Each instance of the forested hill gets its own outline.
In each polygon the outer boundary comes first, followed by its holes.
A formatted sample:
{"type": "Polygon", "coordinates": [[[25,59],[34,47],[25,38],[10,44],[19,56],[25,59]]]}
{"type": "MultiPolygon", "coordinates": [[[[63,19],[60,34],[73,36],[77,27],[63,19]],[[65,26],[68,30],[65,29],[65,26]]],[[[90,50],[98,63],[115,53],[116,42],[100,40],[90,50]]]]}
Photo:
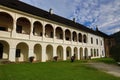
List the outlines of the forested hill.
{"type": "Polygon", "coordinates": [[[115,37],[116,44],[120,44],[120,31],[118,32],[117,32],[111,35],[114,39],[115,37]]]}

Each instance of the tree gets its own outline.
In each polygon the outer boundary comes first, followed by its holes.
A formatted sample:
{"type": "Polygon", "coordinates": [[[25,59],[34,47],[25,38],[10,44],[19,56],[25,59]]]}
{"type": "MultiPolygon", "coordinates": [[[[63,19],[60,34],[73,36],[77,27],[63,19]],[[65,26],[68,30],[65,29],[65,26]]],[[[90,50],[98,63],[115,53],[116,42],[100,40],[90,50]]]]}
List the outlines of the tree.
{"type": "Polygon", "coordinates": [[[117,62],[120,62],[120,44],[116,44],[118,45],[113,46],[110,50],[111,57],[117,62]]]}

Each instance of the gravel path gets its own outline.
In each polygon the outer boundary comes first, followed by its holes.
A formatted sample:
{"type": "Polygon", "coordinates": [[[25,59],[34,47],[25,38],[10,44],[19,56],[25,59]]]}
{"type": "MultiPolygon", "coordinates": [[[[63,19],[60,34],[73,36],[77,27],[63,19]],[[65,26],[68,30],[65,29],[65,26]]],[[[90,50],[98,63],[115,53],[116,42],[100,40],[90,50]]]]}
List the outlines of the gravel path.
{"type": "Polygon", "coordinates": [[[117,77],[120,77],[120,66],[108,64],[103,63],[99,62],[97,63],[93,62],[89,62],[91,63],[87,63],[92,67],[97,68],[99,70],[101,70],[105,72],[113,75],[117,77]]]}

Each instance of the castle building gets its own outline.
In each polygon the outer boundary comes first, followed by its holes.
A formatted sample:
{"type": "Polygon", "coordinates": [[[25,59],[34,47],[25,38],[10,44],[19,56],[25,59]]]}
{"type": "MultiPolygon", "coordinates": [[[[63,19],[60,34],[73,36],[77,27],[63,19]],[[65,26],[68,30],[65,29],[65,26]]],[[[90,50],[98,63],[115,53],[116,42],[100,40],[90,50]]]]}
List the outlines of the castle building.
{"type": "Polygon", "coordinates": [[[86,27],[85,26],[78,23],[73,20],[69,20],[65,18],[61,17],[57,15],[52,12],[52,9],[48,12],[35,7],[19,1],[17,0],[0,0],[0,59],[6,59],[13,62],[17,62],[28,61],[29,57],[33,56],[36,58],[33,60],[43,62],[54,60],[53,59],[54,56],[58,56],[58,60],[68,60],[75,54],[77,60],[87,59],[92,58],[98,58],[105,57],[106,53],[105,52],[105,41],[106,35],[100,32],[99,30],[95,31],[86,27]]]}

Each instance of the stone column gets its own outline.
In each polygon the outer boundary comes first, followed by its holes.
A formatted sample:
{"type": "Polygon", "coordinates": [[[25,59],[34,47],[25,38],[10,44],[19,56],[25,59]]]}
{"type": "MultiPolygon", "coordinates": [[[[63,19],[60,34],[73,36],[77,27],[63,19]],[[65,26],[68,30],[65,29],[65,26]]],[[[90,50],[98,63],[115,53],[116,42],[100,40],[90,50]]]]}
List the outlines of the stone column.
{"type": "Polygon", "coordinates": [[[42,55],[41,59],[42,57],[41,61],[44,62],[46,62],[46,46],[44,44],[40,46],[42,46],[42,52],[41,57],[42,55]]]}
{"type": "Polygon", "coordinates": [[[63,47],[63,60],[66,60],[66,47],[63,47]]]}
{"type": "Polygon", "coordinates": [[[14,18],[13,23],[13,29],[11,35],[11,37],[15,37],[16,31],[16,20],[14,18]]]}
{"type": "Polygon", "coordinates": [[[15,60],[16,48],[10,48],[9,51],[9,59],[11,62],[15,62],[15,60]]]}
{"type": "Polygon", "coordinates": [[[78,47],[78,54],[77,52],[78,58],[79,61],[80,59],[80,49],[78,47]]]}

